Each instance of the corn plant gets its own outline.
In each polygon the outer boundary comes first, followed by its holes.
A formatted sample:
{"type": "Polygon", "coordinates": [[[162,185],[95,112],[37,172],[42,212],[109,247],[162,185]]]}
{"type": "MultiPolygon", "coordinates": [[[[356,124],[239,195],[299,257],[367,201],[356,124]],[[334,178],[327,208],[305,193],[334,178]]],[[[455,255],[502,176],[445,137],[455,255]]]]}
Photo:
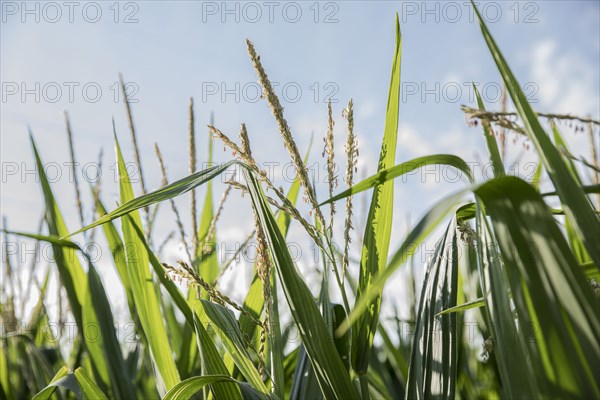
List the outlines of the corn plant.
{"type": "MultiPolygon", "coordinates": [[[[451,154],[436,154],[397,163],[395,159],[401,82],[402,40],[398,18],[384,129],[376,174],[355,183],[358,144],[354,130],[354,105],[351,99],[345,109],[345,189],[335,194],[334,120],[331,103],[324,142],[329,185],[327,199],[318,199],[306,165],[310,153],[301,154],[254,44],[247,42],[249,56],[296,173],[296,180],[286,191],[270,178],[252,154],[250,134],[242,123],[238,140],[209,124],[212,162],[212,141],[220,141],[233,152],[233,159],[197,172],[193,101],[190,105],[189,175],[170,184],[160,149],[155,147],[163,175],[163,187],[149,192],[141,175],[141,195],[136,196],[114,128],[120,194],[119,205],[109,212],[102,201],[100,187],[92,187],[96,220],[80,229],[67,229],[32,135],[31,142],[45,201],[44,227],[36,234],[4,230],[5,234],[51,243],[54,256],[52,268],[37,285],[39,298],[23,332],[13,328],[25,314],[15,311],[13,279],[18,272],[7,258],[3,288],[2,318],[5,327],[0,349],[0,396],[7,399],[36,398],[288,399],[563,398],[600,398],[600,321],[599,310],[600,222],[592,198],[599,193],[597,158],[589,162],[572,155],[556,123],[563,120],[598,130],[598,120],[534,112],[476,7],[473,5],[483,36],[516,111],[488,112],[478,91],[476,107],[463,107],[470,124],[481,127],[494,177],[479,182],[465,160],[451,154]],[[243,303],[238,303],[219,286],[219,279],[233,262],[220,263],[215,248],[216,224],[230,189],[243,192],[254,217],[252,232],[244,243],[255,240],[257,256],[252,268],[254,277],[243,303]],[[430,164],[452,167],[468,178],[461,189],[437,201],[400,241],[391,236],[395,179],[430,164]],[[380,312],[385,303],[384,286],[399,268],[411,268],[415,247],[439,229],[443,232],[427,265],[418,300],[404,297],[413,304],[412,341],[403,340],[402,328],[383,323],[380,312]],[[92,260],[71,238],[80,233],[89,236],[102,233],[108,245],[140,340],[133,348],[122,345],[115,333],[112,302],[92,260]],[[78,334],[68,356],[40,330],[48,321],[46,306],[48,276],[56,272],[68,302],[68,311],[76,322],[78,334]],[[292,227],[301,231],[320,250],[322,286],[314,291],[298,269],[285,240],[292,227]],[[175,264],[165,263],[151,233],[160,204],[169,203],[187,258],[175,264]],[[505,133],[525,137],[540,159],[533,182],[509,175],[503,150],[505,133]],[[233,167],[242,172],[229,185],[215,211],[211,181],[233,167]],[[370,190],[365,228],[354,232],[354,195],[370,190]],[[462,324],[466,310],[476,316],[482,347],[468,344],[462,324]],[[187,236],[174,197],[190,193],[192,233],[187,236]],[[292,343],[282,321],[288,317],[293,322],[301,343],[292,343]],[[361,250],[359,260],[350,260],[350,242],[355,232],[361,250]],[[195,188],[208,187],[199,218],[195,188]],[[336,238],[333,227],[336,215],[342,214],[343,235],[336,238]],[[541,193],[539,180],[543,173],[549,177],[552,189],[541,193]],[[309,219],[298,208],[300,194],[311,210],[309,219]],[[93,339],[84,333],[93,325],[102,333],[93,339]],[[588,183],[582,170],[593,175],[588,183]]],[[[137,166],[142,166],[130,104],[125,102],[137,166]]],[[[80,192],[76,181],[78,214],[84,226],[80,192]]],[[[73,139],[67,118],[67,131],[73,160],[73,139]]]]}

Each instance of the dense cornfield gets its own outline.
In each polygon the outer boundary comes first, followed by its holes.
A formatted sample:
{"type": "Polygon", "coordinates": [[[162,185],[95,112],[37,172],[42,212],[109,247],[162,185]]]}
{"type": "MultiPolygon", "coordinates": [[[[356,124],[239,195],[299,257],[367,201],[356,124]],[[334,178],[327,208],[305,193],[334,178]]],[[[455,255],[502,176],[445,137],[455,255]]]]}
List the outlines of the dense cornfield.
{"type": "MultiPolygon", "coordinates": [[[[436,154],[396,163],[401,78],[402,40],[398,21],[385,121],[377,174],[360,181],[354,176],[358,153],[352,99],[344,110],[345,155],[336,161],[331,103],[323,156],[328,167],[329,198],[318,198],[306,166],[309,153],[300,152],[254,45],[247,41],[249,56],[296,173],[295,182],[285,189],[271,179],[252,155],[251,135],[242,123],[237,141],[210,124],[211,139],[232,151],[231,161],[196,171],[193,103],[190,107],[190,175],[169,184],[159,148],[157,152],[164,175],[161,189],[136,196],[114,129],[120,196],[117,208],[102,203],[100,187],[92,187],[96,221],[79,229],[67,227],[43,166],[44,149],[36,147],[33,132],[30,136],[46,210],[42,228],[37,234],[4,230],[4,239],[21,237],[51,244],[55,261],[42,282],[28,285],[26,292],[18,292],[12,282],[17,273],[9,257],[3,257],[0,364],[0,399],[38,398],[123,399],[226,399],[249,398],[311,399],[538,398],[590,399],[600,398],[600,221],[598,216],[599,164],[571,154],[559,128],[588,129],[595,149],[599,122],[584,117],[538,113],[533,109],[478,12],[483,37],[516,112],[487,111],[480,95],[474,108],[463,107],[468,122],[486,144],[494,177],[479,182],[467,162],[451,154],[436,154]],[[214,207],[211,181],[233,168],[239,172],[226,191],[242,191],[254,217],[254,228],[244,245],[253,241],[257,256],[253,266],[254,278],[242,303],[237,303],[218,282],[233,261],[220,262],[215,250],[216,225],[224,202],[214,207]],[[452,168],[466,178],[460,190],[437,200],[401,238],[391,236],[395,179],[432,164],[452,168]],[[411,264],[416,247],[434,233],[443,232],[426,266],[422,286],[404,297],[412,302],[409,341],[402,327],[381,323],[380,312],[387,300],[382,291],[396,271],[411,264]],[[103,235],[122,286],[128,310],[136,329],[136,344],[126,343],[116,333],[113,303],[90,255],[71,238],[93,241],[93,235],[103,235]],[[75,339],[67,344],[47,334],[48,279],[56,273],[69,301],[66,311],[76,323],[75,339]],[[172,208],[176,232],[186,244],[187,259],[173,265],[162,262],[152,229],[159,204],[172,208]],[[319,249],[320,288],[310,287],[296,266],[285,237],[292,226],[319,249]],[[532,181],[508,173],[502,149],[508,132],[525,138],[540,160],[532,181]],[[370,190],[365,229],[357,232],[361,249],[360,260],[348,256],[353,228],[353,195],[370,190]],[[191,194],[193,232],[186,234],[173,197],[191,194]],[[467,311],[477,322],[478,343],[473,343],[463,321],[467,311]],[[25,311],[14,308],[15,296],[35,296],[36,305],[25,311]],[[196,216],[196,187],[208,187],[200,215],[196,216]],[[540,177],[547,176],[553,189],[540,191],[540,177]],[[312,209],[308,216],[297,208],[299,197],[312,209]],[[334,235],[334,220],[343,221],[343,235],[334,235]],[[336,193],[337,174],[347,187],[336,193]]],[[[133,123],[129,124],[135,146],[136,134],[133,123]]]]}

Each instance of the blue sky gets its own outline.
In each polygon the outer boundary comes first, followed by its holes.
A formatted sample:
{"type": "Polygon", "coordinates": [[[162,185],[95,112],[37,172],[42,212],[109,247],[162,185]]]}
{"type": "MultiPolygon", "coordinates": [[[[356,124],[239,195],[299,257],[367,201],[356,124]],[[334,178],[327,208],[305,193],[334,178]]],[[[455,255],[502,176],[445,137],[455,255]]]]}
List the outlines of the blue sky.
{"type": "MultiPolygon", "coordinates": [[[[8,217],[10,228],[28,231],[36,229],[43,205],[35,175],[22,172],[34,168],[26,127],[33,131],[44,161],[62,166],[54,188],[72,231],[79,226],[74,207],[73,185],[67,174],[68,151],[62,112],[67,109],[71,117],[78,163],[95,163],[99,149],[104,148],[104,202],[112,206],[118,197],[113,175],[114,156],[111,121],[113,116],[126,158],[134,160],[124,109],[115,85],[120,71],[134,92],[133,110],[148,188],[158,188],[161,178],[153,150],[155,141],[161,146],[171,180],[187,174],[187,107],[190,96],[195,98],[199,161],[206,161],[206,125],[214,112],[216,126],[235,138],[241,121],[247,124],[257,160],[285,165],[288,161],[267,104],[256,96],[257,81],[245,48],[245,37],[253,41],[285,107],[285,114],[302,151],[306,150],[312,132],[315,138],[310,165],[317,162],[321,180],[316,177],[321,200],[326,198],[321,150],[326,124],[326,100],[332,95],[336,126],[337,154],[342,155],[346,127],[340,113],[350,97],[354,100],[361,158],[359,175],[374,173],[382,133],[393,50],[395,12],[399,13],[403,38],[402,97],[397,162],[432,153],[454,153],[471,162],[485,159],[484,141],[478,128],[468,128],[459,105],[474,105],[470,82],[477,82],[489,109],[499,109],[500,78],[466,1],[434,2],[350,1],[324,2],[211,2],[191,1],[75,2],[72,10],[62,2],[51,3],[2,1],[1,6],[1,102],[2,215],[8,217]]],[[[494,36],[520,82],[538,110],[591,115],[597,119],[600,113],[600,7],[598,1],[487,1],[478,3],[494,36]]],[[[419,175],[396,184],[395,249],[406,229],[408,214],[413,223],[435,200],[466,182],[438,184],[419,175]]],[[[219,229],[221,240],[240,240],[248,233],[252,218],[246,201],[237,194],[230,200],[219,229]]],[[[565,131],[574,153],[590,157],[588,138],[565,131]]],[[[174,227],[168,206],[162,208],[156,237],[166,236],[174,227]]],[[[217,142],[214,156],[221,161],[230,157],[217,142]]],[[[175,244],[165,257],[174,259],[180,252],[175,244]]],[[[187,211],[188,197],[178,199],[179,206],[187,211]]],[[[219,197],[224,185],[215,186],[215,198],[219,197]]],[[[86,186],[84,199],[90,204],[86,186]]],[[[535,160],[531,153],[523,159],[535,160]]],[[[87,207],[86,220],[92,219],[87,207]]]]}

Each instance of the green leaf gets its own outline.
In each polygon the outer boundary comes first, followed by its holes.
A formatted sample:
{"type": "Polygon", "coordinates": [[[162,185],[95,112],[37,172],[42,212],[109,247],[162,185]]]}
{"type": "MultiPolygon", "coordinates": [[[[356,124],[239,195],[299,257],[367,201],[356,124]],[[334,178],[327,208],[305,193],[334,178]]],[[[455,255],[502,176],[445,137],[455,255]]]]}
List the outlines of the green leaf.
{"type": "Polygon", "coordinates": [[[28,233],[26,232],[12,231],[3,229],[2,231],[6,234],[9,234],[28,238],[40,241],[44,241],[59,246],[72,249],[81,250],[80,246],[78,244],[66,239],[62,239],[57,236],[37,234],[28,233]]]}
{"type": "MultiPolygon", "coordinates": [[[[365,294],[369,294],[368,309],[366,313],[361,313],[358,320],[353,326],[352,361],[353,368],[360,376],[367,373],[373,339],[379,323],[379,314],[381,303],[381,292],[374,292],[371,283],[374,277],[386,268],[393,215],[393,198],[394,184],[393,180],[388,180],[382,184],[375,187],[365,228],[360,265],[359,283],[357,292],[356,303],[360,303],[365,294]]],[[[396,15],[396,43],[389,90],[383,141],[378,164],[378,173],[395,165],[395,159],[398,123],[402,45],[398,15],[396,15]]]]}
{"type": "Polygon", "coordinates": [[[476,207],[476,203],[472,202],[474,203],[468,203],[464,205],[457,209],[456,214],[457,221],[462,222],[475,218],[477,209],[476,207]]]}
{"type": "Polygon", "coordinates": [[[57,373],[49,384],[41,391],[32,398],[32,400],[46,400],[50,399],[56,388],[61,387],[72,391],[78,399],[85,400],[107,400],[106,396],[98,387],[91,378],[82,368],[78,368],[73,372],[69,372],[67,367],[63,366],[57,373]]]}
{"type": "MultiPolygon", "coordinates": [[[[53,245],[53,252],[59,275],[66,291],[67,295],[74,317],[81,329],[81,305],[85,294],[86,282],[86,278],[85,273],[78,260],[73,247],[53,245]],[[67,263],[66,260],[73,260],[73,263],[67,263]],[[73,283],[75,282],[83,282],[83,285],[73,283]]],[[[40,157],[31,132],[30,137],[41,185],[44,196],[46,212],[46,218],[48,225],[49,236],[62,237],[67,230],[62,215],[55,200],[52,190],[49,183],[40,157]]]]}
{"type": "Polygon", "coordinates": [[[432,257],[428,263],[417,314],[406,392],[406,399],[427,399],[431,398],[454,399],[457,370],[457,343],[456,314],[437,316],[441,311],[455,306],[457,301],[458,255],[456,220],[453,218],[446,230],[445,234],[438,244],[432,257]]]}
{"type": "MultiPolygon", "coordinates": [[[[213,205],[213,200],[212,181],[208,181],[206,189],[205,199],[202,212],[198,235],[199,244],[197,249],[195,264],[198,263],[198,266],[194,265],[203,279],[208,282],[214,282],[219,274],[219,268],[218,255],[216,251],[216,245],[217,241],[216,234],[213,238],[212,243],[207,243],[202,249],[202,245],[206,240],[214,214],[213,205]],[[203,252],[208,252],[209,256],[203,256],[203,252]]],[[[208,165],[212,165],[212,138],[209,137],[209,154],[208,165]]]]}
{"type": "MultiPolygon", "coordinates": [[[[131,284],[129,279],[123,242],[119,233],[113,222],[111,221],[102,225],[103,231],[113,259],[114,264],[124,288],[127,299],[129,309],[132,317],[136,314],[131,284]]],[[[96,206],[99,214],[105,214],[106,210],[100,199],[96,199],[96,206]]]]}
{"type": "MultiPolygon", "coordinates": [[[[595,184],[593,185],[585,185],[581,187],[585,194],[599,194],[600,192],[600,184],[595,184]]],[[[541,193],[542,197],[556,196],[559,194],[555,191],[550,192],[541,193]]]]}
{"type": "Polygon", "coordinates": [[[303,343],[315,370],[319,384],[326,399],[358,399],[358,395],[353,386],[335,347],[333,339],[310,291],[298,272],[289,253],[286,242],[268,205],[260,186],[251,173],[245,170],[244,172],[253,206],[265,234],[271,256],[292,314],[303,343]]]}
{"type": "MultiPolygon", "coordinates": [[[[502,177],[482,185],[474,191],[484,204],[486,215],[490,217],[510,287],[520,327],[531,336],[524,341],[528,352],[517,354],[523,356],[519,365],[527,366],[528,360],[532,367],[523,372],[538,388],[533,393],[540,397],[589,398],[598,397],[600,393],[596,377],[600,374],[600,320],[597,310],[597,303],[584,276],[549,209],[535,189],[522,180],[514,177],[502,177]]],[[[523,397],[523,393],[516,393],[516,397],[523,397]]]]}
{"type": "Polygon", "coordinates": [[[78,399],[82,398],[81,388],[80,387],[72,372],[70,372],[66,366],[62,366],[47,386],[34,396],[33,396],[32,400],[47,400],[51,398],[55,391],[57,387],[62,387],[71,390],[75,394],[78,399]]]}
{"type": "MultiPolygon", "coordinates": [[[[219,263],[216,242],[217,244],[217,237],[215,232],[210,243],[206,242],[214,215],[213,206],[213,198],[212,181],[207,181],[206,188],[205,198],[200,218],[200,224],[195,233],[199,243],[195,243],[192,252],[191,266],[206,282],[213,283],[219,275],[219,263]]],[[[183,376],[192,376],[197,368],[197,347],[194,342],[197,341],[194,337],[194,330],[193,326],[185,326],[183,330],[183,342],[180,350],[181,356],[178,363],[183,376]]],[[[208,134],[208,161],[207,166],[213,166],[213,138],[208,134]]],[[[192,301],[196,296],[196,290],[188,290],[187,299],[192,301]]]]}
{"type": "MultiPolygon", "coordinates": [[[[120,198],[122,204],[143,204],[138,207],[130,206],[124,208],[129,210],[129,215],[121,220],[124,240],[126,244],[125,253],[128,273],[131,284],[134,301],[143,332],[149,347],[149,351],[154,364],[159,392],[167,391],[181,381],[173,359],[173,354],[162,318],[162,314],[149,265],[149,256],[144,244],[139,238],[135,230],[141,230],[141,219],[136,209],[151,204],[133,200],[134,194],[122,155],[118,141],[115,133],[115,141],[119,176],[120,198]]],[[[122,205],[115,211],[124,209],[122,205]]],[[[116,215],[124,215],[128,212],[119,214],[120,210],[116,215]]],[[[105,222],[113,218],[109,218],[105,222]]]]}
{"type": "MultiPolygon", "coordinates": [[[[346,371],[350,371],[350,360],[349,356],[351,352],[351,336],[349,332],[345,334],[340,336],[334,336],[334,342],[339,355],[345,367],[346,371]]],[[[332,304],[332,311],[333,321],[332,330],[333,328],[332,334],[336,331],[339,326],[345,321],[347,317],[345,309],[341,304],[332,304]]]]}
{"type": "Polygon", "coordinates": [[[466,162],[459,157],[453,155],[443,154],[434,155],[421,157],[381,170],[376,174],[356,184],[350,188],[338,194],[324,202],[321,205],[327,204],[373,188],[377,188],[394,179],[407,174],[420,168],[431,165],[445,165],[453,167],[464,173],[471,182],[473,180],[470,168],[466,162]]]}
{"type": "MultiPolygon", "coordinates": [[[[487,147],[490,156],[490,160],[492,163],[494,174],[496,177],[505,175],[504,167],[498,147],[496,139],[490,125],[488,121],[482,119],[482,124],[487,147]]],[[[478,108],[481,110],[485,110],[485,106],[482,99],[480,94],[475,84],[473,84],[473,88],[476,95],[478,108]]]]}
{"type": "Polygon", "coordinates": [[[600,222],[598,217],[594,212],[589,200],[570,172],[560,154],[542,127],[535,113],[527,101],[526,97],[490,33],[476,6],[471,2],[476,14],[484,37],[504,82],[508,92],[523,123],[525,133],[537,150],[539,156],[558,193],[567,216],[573,221],[573,226],[583,241],[589,254],[596,264],[600,266],[600,222]]]}
{"type": "MultiPolygon", "coordinates": [[[[465,221],[470,220],[476,217],[476,203],[467,203],[459,208],[456,212],[456,216],[458,221],[465,221]]],[[[551,209],[552,215],[564,215],[564,211],[556,209],[551,209]]],[[[536,187],[535,186],[532,182],[532,186],[536,187]]]]}
{"type": "Polygon", "coordinates": [[[541,182],[541,177],[543,169],[543,167],[542,163],[538,163],[535,171],[534,172],[531,183],[534,188],[539,191],[539,186],[541,182]]]}
{"type": "Polygon", "coordinates": [[[532,366],[527,355],[527,349],[523,340],[515,340],[515,322],[512,309],[512,302],[509,290],[509,284],[504,265],[501,260],[498,247],[494,239],[486,217],[483,211],[485,207],[480,200],[478,206],[476,225],[478,242],[481,243],[477,247],[479,262],[479,272],[482,290],[486,304],[484,311],[487,317],[486,324],[489,328],[494,346],[493,353],[497,361],[500,377],[503,383],[503,395],[509,398],[536,398],[538,391],[535,380],[529,377],[532,366]]]}
{"type": "Polygon", "coordinates": [[[199,316],[201,321],[205,322],[207,317],[230,355],[245,378],[258,390],[263,393],[267,394],[268,390],[264,384],[257,370],[252,361],[250,354],[248,353],[245,341],[233,312],[223,306],[204,300],[196,301],[192,302],[196,311],[199,316]]]}
{"type": "MultiPolygon", "coordinates": [[[[259,319],[264,306],[264,300],[261,280],[256,273],[255,273],[243,306],[243,307],[250,315],[256,319],[259,319]]],[[[254,335],[256,330],[256,325],[253,320],[244,314],[241,314],[239,318],[239,326],[244,335],[251,339],[254,335]]]]}
{"type": "Polygon", "coordinates": [[[323,394],[320,388],[319,384],[304,346],[299,346],[298,357],[292,379],[292,384],[289,397],[290,400],[302,400],[304,399],[319,400],[323,398],[323,394]]]}
{"type": "Polygon", "coordinates": [[[284,360],[284,343],[282,339],[280,327],[279,310],[277,292],[277,282],[275,274],[271,272],[270,279],[272,304],[270,312],[268,342],[268,352],[270,356],[269,360],[271,367],[271,377],[273,384],[275,396],[283,399],[285,392],[285,384],[283,360],[284,360]]]}
{"type": "Polygon", "coordinates": [[[463,303],[457,306],[451,307],[440,312],[435,316],[438,316],[458,312],[465,311],[469,309],[477,308],[485,306],[485,299],[482,297],[471,301],[463,303]]]}
{"type": "Polygon", "coordinates": [[[165,186],[153,192],[134,198],[133,191],[127,201],[114,210],[104,215],[91,224],[75,232],[68,235],[67,237],[83,232],[117,218],[153,204],[167,200],[185,193],[211,180],[223,172],[230,166],[236,163],[236,161],[230,161],[201,171],[165,186]]]}
{"type": "Polygon", "coordinates": [[[81,368],[77,368],[74,373],[83,394],[83,399],[96,400],[101,400],[105,399],[108,400],[104,394],[96,385],[89,375],[81,368]]]}
{"type": "MultiPolygon", "coordinates": [[[[93,264],[88,261],[88,289],[83,308],[83,323],[88,332],[84,332],[84,337],[89,337],[90,339],[86,340],[86,344],[91,341],[97,342],[96,344],[102,346],[103,352],[102,354],[106,363],[106,368],[110,377],[111,388],[114,392],[115,397],[121,399],[127,399],[135,397],[135,390],[131,382],[132,381],[127,370],[115,329],[115,324],[112,311],[105,291],[103,285],[93,264]],[[88,316],[94,316],[90,319],[88,316]]],[[[94,367],[97,368],[101,365],[96,357],[94,360],[94,367]]],[[[87,389],[81,385],[85,395],[87,389]]],[[[78,375],[78,380],[81,382],[78,375]]]]}
{"type": "MultiPolygon", "coordinates": [[[[582,241],[574,228],[572,220],[569,215],[565,219],[565,230],[571,247],[579,263],[582,264],[591,260],[582,241]]],[[[555,123],[551,120],[551,126],[553,131],[555,143],[559,149],[563,149],[569,151],[567,144],[560,133],[555,123]]],[[[567,167],[578,184],[582,187],[582,181],[578,174],[575,164],[572,160],[565,160],[567,167]]]]}
{"type": "MultiPolygon", "coordinates": [[[[269,348],[271,359],[272,380],[275,389],[274,394],[282,399],[285,397],[284,356],[284,342],[281,335],[281,328],[279,316],[278,293],[276,274],[272,272],[270,275],[271,279],[271,298],[272,308],[269,319],[270,323],[269,348]]],[[[291,220],[291,216],[285,212],[280,211],[276,220],[280,231],[285,240],[287,236],[291,220]]],[[[286,197],[292,205],[295,205],[299,196],[301,185],[300,179],[297,176],[289,189],[286,197]]],[[[303,159],[304,165],[306,165],[313,143],[313,135],[311,135],[310,141],[303,159]]]]}
{"type": "Polygon", "coordinates": [[[203,376],[193,377],[181,382],[170,390],[163,398],[163,400],[188,400],[207,385],[222,382],[230,382],[238,385],[242,391],[245,399],[266,399],[267,397],[255,391],[246,383],[242,383],[224,375],[207,375],[203,376]]]}
{"type": "MultiPolygon", "coordinates": [[[[283,399],[284,397],[284,382],[285,384],[283,361],[283,348],[284,344],[282,340],[280,327],[279,316],[276,278],[275,274],[271,274],[271,283],[272,311],[269,319],[270,323],[270,333],[269,337],[270,343],[272,379],[275,390],[275,395],[283,399]]],[[[244,303],[244,308],[254,317],[258,319],[264,307],[264,301],[262,284],[255,271],[253,280],[244,303]]],[[[245,314],[241,314],[239,320],[240,328],[247,337],[252,338],[256,329],[256,325],[245,314]]],[[[284,238],[286,237],[289,230],[291,219],[290,215],[280,211],[277,217],[277,223],[284,238]]],[[[299,178],[296,178],[288,190],[287,197],[291,204],[296,205],[301,186],[299,178]]],[[[312,146],[313,137],[311,134],[311,138],[303,160],[306,165],[312,146]]]]}
{"type": "MultiPolygon", "coordinates": [[[[349,357],[351,348],[347,342],[350,337],[349,333],[338,338],[334,336],[334,311],[329,296],[329,288],[328,277],[329,273],[327,265],[331,265],[323,250],[321,248],[321,261],[325,266],[322,273],[321,288],[318,301],[319,307],[324,320],[329,332],[334,339],[335,346],[347,372],[349,372],[349,357]],[[348,346],[343,345],[348,344],[348,346]]],[[[290,395],[290,399],[294,400],[307,399],[307,398],[317,400],[323,399],[323,395],[320,389],[314,369],[303,345],[300,345],[300,349],[295,371],[293,377],[290,395]]],[[[342,321],[345,319],[345,313],[342,321]]],[[[318,226],[317,219],[315,222],[318,226]]]]}
{"type": "Polygon", "coordinates": [[[194,325],[193,320],[193,313],[187,301],[181,292],[177,287],[174,282],[165,275],[165,271],[156,256],[150,248],[145,238],[143,233],[137,224],[131,224],[134,230],[140,243],[143,245],[143,249],[148,256],[148,259],[159,281],[167,291],[171,297],[171,299],[183,314],[189,327],[193,328],[194,325]]]}
{"type": "MultiPolygon", "coordinates": [[[[229,372],[223,361],[221,356],[215,346],[202,323],[196,314],[194,314],[194,321],[196,337],[202,365],[202,370],[204,375],[228,375],[229,372]]],[[[241,398],[241,394],[239,388],[229,384],[215,383],[210,385],[216,399],[234,399],[241,398]]]]}

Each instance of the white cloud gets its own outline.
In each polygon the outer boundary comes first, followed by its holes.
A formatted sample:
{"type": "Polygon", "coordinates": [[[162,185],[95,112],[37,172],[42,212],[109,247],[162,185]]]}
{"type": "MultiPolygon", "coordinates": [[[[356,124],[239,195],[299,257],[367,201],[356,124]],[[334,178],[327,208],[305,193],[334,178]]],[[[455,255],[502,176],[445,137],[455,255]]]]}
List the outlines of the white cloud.
{"type": "Polygon", "coordinates": [[[401,122],[399,126],[398,137],[398,145],[402,152],[407,152],[408,158],[412,158],[433,153],[434,148],[432,143],[426,140],[423,134],[421,134],[411,125],[401,122]]]}
{"type": "Polygon", "coordinates": [[[559,53],[557,43],[553,40],[549,39],[540,42],[534,46],[531,58],[531,76],[533,80],[539,87],[538,98],[540,102],[541,108],[561,113],[591,114],[597,115],[600,108],[598,89],[598,75],[597,66],[591,65],[583,59],[581,55],[571,50],[564,53],[559,53]]]}

